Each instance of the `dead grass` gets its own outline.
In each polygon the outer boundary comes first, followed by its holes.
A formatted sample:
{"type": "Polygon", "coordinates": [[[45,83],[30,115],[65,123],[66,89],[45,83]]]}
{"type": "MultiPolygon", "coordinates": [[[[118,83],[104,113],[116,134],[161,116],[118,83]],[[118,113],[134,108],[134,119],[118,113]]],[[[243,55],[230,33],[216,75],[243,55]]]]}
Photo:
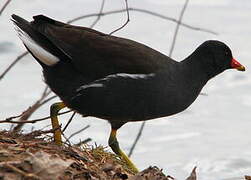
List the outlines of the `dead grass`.
{"type": "MultiPolygon", "coordinates": [[[[28,134],[16,133],[5,131],[0,131],[0,180],[171,180],[175,179],[173,177],[164,175],[160,169],[156,167],[150,167],[136,174],[133,174],[123,161],[121,161],[114,153],[107,152],[105,148],[100,146],[94,148],[85,144],[80,147],[66,145],[62,146],[58,146],[51,142],[51,138],[45,135],[48,131],[34,131],[28,134]]],[[[186,180],[197,180],[196,171],[196,166],[186,180]]],[[[251,176],[246,176],[242,179],[251,180],[251,176]]]]}
{"type": "Polygon", "coordinates": [[[106,151],[103,147],[100,146],[93,148],[87,145],[84,145],[80,147],[70,146],[58,146],[43,136],[41,136],[41,132],[37,131],[27,134],[17,134],[6,131],[0,131],[0,179],[7,180],[34,180],[32,179],[41,180],[109,180],[143,180],[147,179],[152,180],[167,180],[171,177],[163,175],[162,171],[155,167],[151,167],[135,175],[128,168],[123,161],[122,161],[114,154],[106,151]]]}

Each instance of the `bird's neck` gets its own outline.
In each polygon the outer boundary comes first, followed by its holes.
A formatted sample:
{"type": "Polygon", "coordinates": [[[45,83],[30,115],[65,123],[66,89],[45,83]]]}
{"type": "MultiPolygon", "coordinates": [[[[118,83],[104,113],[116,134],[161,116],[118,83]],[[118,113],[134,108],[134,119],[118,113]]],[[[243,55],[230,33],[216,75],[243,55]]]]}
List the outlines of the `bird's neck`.
{"type": "Polygon", "coordinates": [[[184,60],[180,62],[180,64],[183,69],[184,73],[185,73],[193,79],[197,81],[199,81],[205,84],[205,83],[213,77],[215,76],[212,72],[214,71],[208,67],[208,65],[204,63],[206,61],[202,61],[206,58],[211,58],[204,56],[204,55],[197,52],[198,53],[193,53],[185,59],[184,60]]]}
{"type": "Polygon", "coordinates": [[[208,80],[212,78],[209,76],[208,72],[205,71],[205,67],[200,63],[200,57],[195,58],[194,56],[189,56],[189,57],[179,63],[180,69],[180,71],[183,75],[183,80],[187,86],[187,90],[188,88],[190,91],[194,92],[194,95],[197,96],[208,81],[208,80]]]}

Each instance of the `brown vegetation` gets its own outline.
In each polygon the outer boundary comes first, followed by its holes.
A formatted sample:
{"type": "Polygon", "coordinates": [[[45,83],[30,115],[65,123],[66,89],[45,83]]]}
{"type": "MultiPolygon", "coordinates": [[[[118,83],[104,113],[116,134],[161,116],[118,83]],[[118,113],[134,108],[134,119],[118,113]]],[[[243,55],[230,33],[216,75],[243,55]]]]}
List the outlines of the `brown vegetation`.
{"type": "Polygon", "coordinates": [[[13,179],[17,180],[25,179],[52,180],[56,179],[63,180],[70,180],[74,179],[83,180],[91,179],[110,180],[108,179],[117,180],[143,180],[147,179],[158,180],[164,180],[173,179],[169,176],[165,176],[157,167],[150,167],[143,171],[135,175],[126,166],[116,155],[109,152],[106,152],[104,148],[99,146],[94,148],[85,144],[80,147],[64,145],[65,146],[58,146],[48,140],[47,136],[40,137],[45,132],[37,131],[27,134],[18,134],[2,131],[0,134],[0,179],[6,180],[13,179]]]}

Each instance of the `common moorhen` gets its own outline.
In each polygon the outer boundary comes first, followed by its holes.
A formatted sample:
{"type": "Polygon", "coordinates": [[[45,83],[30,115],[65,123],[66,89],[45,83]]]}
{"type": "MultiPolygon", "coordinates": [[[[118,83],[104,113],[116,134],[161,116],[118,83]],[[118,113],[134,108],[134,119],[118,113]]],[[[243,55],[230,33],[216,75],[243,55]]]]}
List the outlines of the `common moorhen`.
{"type": "MultiPolygon", "coordinates": [[[[12,15],[12,19],[15,25],[20,38],[27,49],[42,67],[45,81],[54,93],[58,95],[63,102],[56,103],[51,106],[51,115],[53,127],[58,127],[58,122],[57,115],[58,111],[66,106],[84,116],[92,116],[108,120],[111,125],[111,132],[109,140],[109,144],[113,151],[126,161],[129,166],[135,171],[138,170],[119,147],[116,137],[116,131],[123,125],[128,122],[148,120],[161,117],[168,116],[181,112],[194,102],[203,87],[207,81],[225,70],[233,68],[242,71],[246,70],[243,66],[233,58],[229,47],[220,41],[210,40],[205,42],[198,47],[192,54],[182,61],[178,62],[155,50],[140,43],[128,39],[112,36],[86,27],[74,26],[57,21],[42,15],[34,16],[32,22],[29,22],[16,15],[12,15]]],[[[56,131],[55,136],[56,143],[61,144],[61,136],[60,131],[56,131]]]]}

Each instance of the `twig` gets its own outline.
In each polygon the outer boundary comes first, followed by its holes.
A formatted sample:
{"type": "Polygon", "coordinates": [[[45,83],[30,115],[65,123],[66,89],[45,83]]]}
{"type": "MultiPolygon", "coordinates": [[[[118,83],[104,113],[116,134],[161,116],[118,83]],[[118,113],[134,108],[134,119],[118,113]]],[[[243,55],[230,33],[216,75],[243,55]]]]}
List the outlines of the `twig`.
{"type": "Polygon", "coordinates": [[[130,149],[128,156],[128,157],[132,157],[130,156],[132,155],[137,143],[138,143],[138,141],[140,138],[142,134],[146,121],[145,121],[143,122],[142,122],[141,126],[136,137],[132,146],[130,149]]]}
{"type": "Polygon", "coordinates": [[[15,64],[24,57],[28,54],[28,51],[24,52],[20,55],[18,56],[17,57],[6,69],[0,76],[0,80],[4,77],[15,64]]]}
{"type": "Polygon", "coordinates": [[[90,125],[89,125],[85,126],[85,127],[81,129],[76,132],[75,132],[68,137],[68,141],[69,140],[74,136],[80,133],[90,127],[90,125]]]}
{"type": "Polygon", "coordinates": [[[7,0],[3,6],[0,10],[0,17],[1,15],[11,1],[12,0],[7,0]]]}
{"type": "Polygon", "coordinates": [[[72,115],[63,129],[62,132],[64,132],[72,121],[74,116],[75,116],[76,112],[72,112],[74,113],[72,115]]]}
{"type": "Polygon", "coordinates": [[[74,145],[78,146],[82,146],[80,145],[85,144],[93,140],[90,138],[86,138],[88,139],[82,140],[76,144],[74,145]]]}
{"type": "Polygon", "coordinates": [[[127,15],[127,19],[125,23],[120,27],[111,32],[109,35],[111,35],[118,31],[122,29],[129,23],[130,19],[128,7],[128,2],[129,1],[125,0],[126,8],[127,15]]]}
{"type": "Polygon", "coordinates": [[[47,85],[46,86],[42,94],[42,97],[44,97],[48,95],[50,95],[48,94],[52,92],[51,91],[47,85]]]}
{"type": "Polygon", "coordinates": [[[15,116],[13,116],[9,117],[4,120],[0,120],[2,121],[9,122],[13,120],[11,119],[15,119],[21,117],[23,113],[26,113],[24,112],[19,115],[15,116]]]}
{"type": "Polygon", "coordinates": [[[48,117],[44,118],[42,118],[33,120],[23,121],[19,121],[5,120],[1,120],[0,123],[5,123],[20,124],[31,123],[31,124],[41,121],[49,119],[51,117],[46,118],[48,117]]]}
{"type": "MultiPolygon", "coordinates": [[[[171,21],[177,23],[178,21],[177,19],[167,16],[161,14],[148,10],[144,9],[136,8],[129,7],[128,10],[128,11],[132,11],[149,14],[150,15],[166,20],[171,21]]],[[[122,13],[126,11],[127,11],[127,9],[118,9],[120,10],[116,10],[104,12],[100,14],[98,13],[94,13],[80,16],[70,20],[66,23],[71,23],[82,19],[96,16],[101,15],[99,16],[104,16],[118,13],[122,13]]],[[[192,26],[188,24],[181,22],[180,25],[192,30],[206,32],[211,34],[218,35],[218,33],[214,32],[214,31],[203,28],[192,26]]]]}
{"type": "Polygon", "coordinates": [[[67,146],[72,146],[71,142],[69,141],[65,134],[61,131],[61,133],[65,140],[64,144],[69,145],[67,146]]]}
{"type": "Polygon", "coordinates": [[[184,5],[182,9],[180,14],[179,19],[176,26],[175,33],[174,33],[172,42],[171,47],[169,53],[169,57],[171,57],[174,49],[178,33],[179,29],[180,26],[183,18],[184,13],[187,7],[189,0],[186,0],[184,5]]]}
{"type": "Polygon", "coordinates": [[[96,19],[92,24],[90,27],[91,28],[92,28],[96,25],[99,20],[100,20],[101,16],[100,14],[102,14],[105,2],[105,0],[102,0],[102,1],[100,9],[99,14],[96,19]]]}
{"type": "MultiPolygon", "coordinates": [[[[18,124],[31,123],[31,124],[41,121],[50,119],[50,116],[45,117],[37,119],[30,120],[26,121],[12,121],[13,118],[20,117],[21,115],[19,116],[14,116],[7,118],[4,120],[0,120],[0,123],[9,123],[18,124]]],[[[61,113],[58,113],[58,115],[62,115],[70,112],[73,110],[69,110],[61,113]]]]}
{"type": "MultiPolygon", "coordinates": [[[[46,117],[38,119],[30,120],[31,121],[37,121],[46,120],[52,118],[49,116],[46,117]]],[[[69,113],[70,112],[72,112],[72,110],[68,110],[60,113],[58,113],[58,116],[69,113]]]]}

